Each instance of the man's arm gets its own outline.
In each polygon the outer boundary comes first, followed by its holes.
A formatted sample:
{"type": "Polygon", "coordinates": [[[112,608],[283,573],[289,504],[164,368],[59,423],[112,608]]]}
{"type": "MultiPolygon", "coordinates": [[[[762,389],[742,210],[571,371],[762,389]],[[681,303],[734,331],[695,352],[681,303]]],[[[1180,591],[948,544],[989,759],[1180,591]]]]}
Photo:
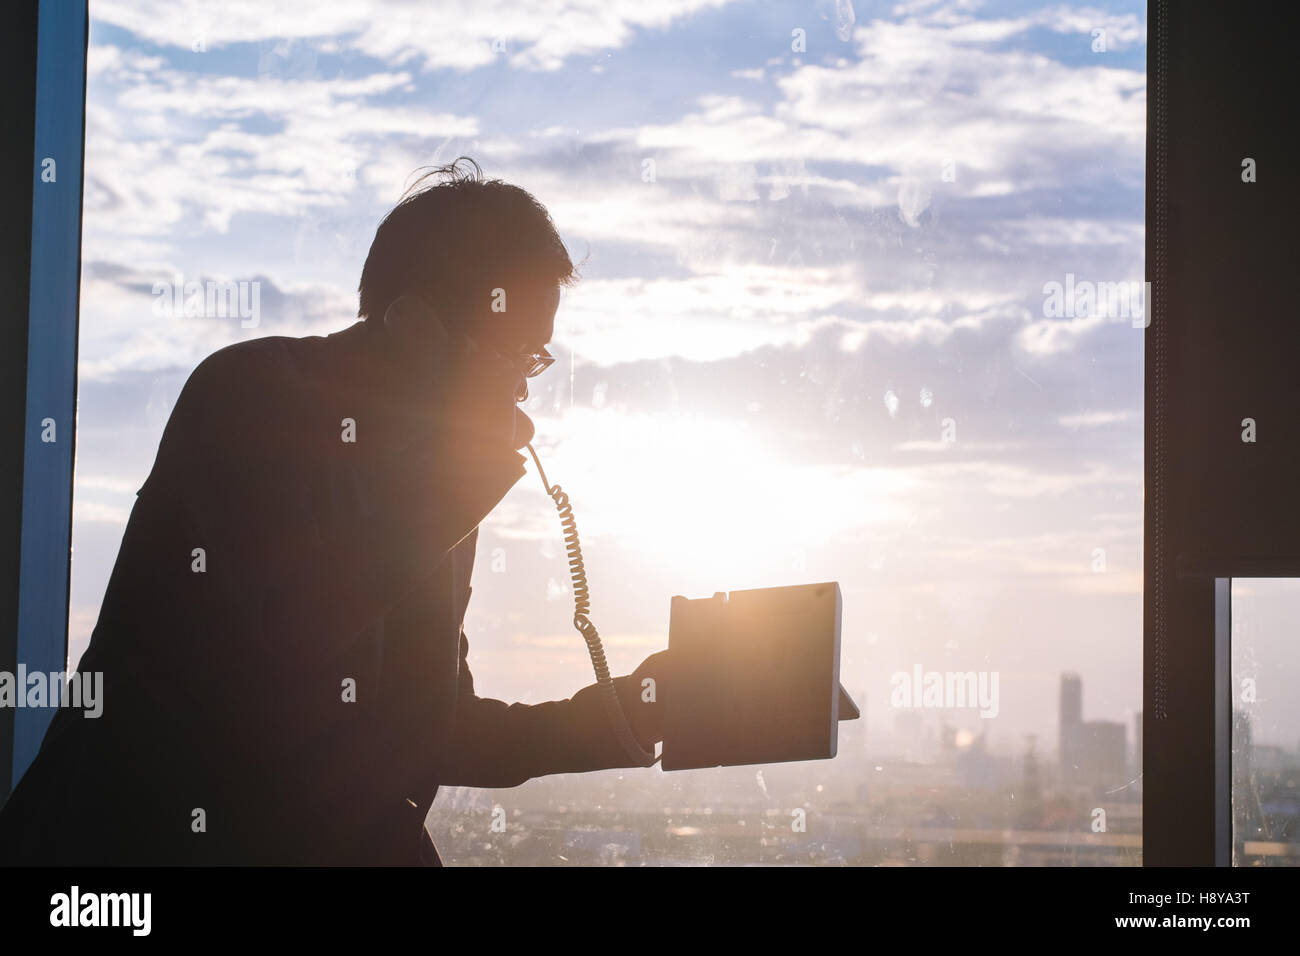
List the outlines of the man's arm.
{"type": "MultiPolygon", "coordinates": [[[[467,663],[468,640],[462,629],[460,640],[459,691],[455,732],[439,762],[438,781],[440,785],[503,788],[516,786],[535,776],[637,766],[625,752],[614,733],[597,684],[588,685],[566,700],[527,705],[476,696],[472,675],[467,663]]],[[[661,737],[658,727],[659,704],[641,701],[642,666],[635,675],[613,678],[622,706],[640,743],[649,751],[661,737]]]]}

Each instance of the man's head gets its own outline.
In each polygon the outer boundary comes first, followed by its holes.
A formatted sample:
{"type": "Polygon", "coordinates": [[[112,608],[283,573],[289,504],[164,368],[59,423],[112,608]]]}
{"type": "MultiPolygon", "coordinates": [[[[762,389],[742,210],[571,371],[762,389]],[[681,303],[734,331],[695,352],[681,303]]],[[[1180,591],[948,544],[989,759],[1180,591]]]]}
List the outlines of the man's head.
{"type": "Polygon", "coordinates": [[[389,305],[404,293],[418,296],[428,304],[450,332],[465,333],[505,353],[538,352],[551,338],[560,288],[576,282],[576,271],[544,207],[524,189],[498,180],[486,180],[474,160],[462,156],[450,165],[434,168],[415,184],[379,225],[362,271],[358,315],[368,322],[381,322],[389,305]]]}

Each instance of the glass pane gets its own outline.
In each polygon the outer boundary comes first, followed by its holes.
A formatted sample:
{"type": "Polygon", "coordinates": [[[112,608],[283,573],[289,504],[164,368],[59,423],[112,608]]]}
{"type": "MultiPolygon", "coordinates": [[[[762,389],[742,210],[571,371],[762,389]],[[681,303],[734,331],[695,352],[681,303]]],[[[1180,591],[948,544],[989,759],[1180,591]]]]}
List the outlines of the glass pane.
{"type": "MultiPolygon", "coordinates": [[[[843,724],[835,760],[672,773],[638,770],[540,777],[512,790],[441,789],[428,825],[446,863],[1132,864],[1140,862],[1142,399],[1146,11],[1144,2],[865,4],[840,0],[652,5],[536,1],[525,15],[446,16],[436,4],[387,6],[380,18],[306,5],[299,17],[254,5],[234,24],[199,3],[164,4],[150,17],[92,3],[71,641],[74,665],[89,640],[128,516],[178,392],[197,362],[223,345],[268,335],[329,335],[355,322],[357,280],[375,229],[417,167],[467,155],[545,204],[583,276],[559,306],[550,369],[530,381],[527,404],[548,476],[571,494],[591,580],[593,612],[616,674],[666,645],[670,596],[836,580],[844,593],[842,680],[864,718],[843,724]],[[186,308],[188,283],[247,291],[229,312],[186,308]],[[925,693],[971,677],[974,697],[925,693]]],[[[567,698],[593,678],[583,645],[570,626],[572,597],[554,507],[528,474],[481,526],[466,632],[478,694],[529,703],[567,698]]]]}
{"type": "Polygon", "coordinates": [[[1233,694],[1232,759],[1233,863],[1240,866],[1292,866],[1300,864],[1300,697],[1294,691],[1300,684],[1300,659],[1297,622],[1300,618],[1300,579],[1233,579],[1231,598],[1231,657],[1233,694]]]}

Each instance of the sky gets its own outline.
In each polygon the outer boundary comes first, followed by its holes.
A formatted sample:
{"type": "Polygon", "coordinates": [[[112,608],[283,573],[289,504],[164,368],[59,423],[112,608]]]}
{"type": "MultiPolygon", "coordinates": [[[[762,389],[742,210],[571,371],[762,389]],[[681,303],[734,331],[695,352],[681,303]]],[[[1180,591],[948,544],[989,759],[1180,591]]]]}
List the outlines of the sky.
{"type": "MultiPolygon", "coordinates": [[[[356,282],[375,228],[420,167],[470,154],[488,174],[528,188],[548,209],[583,278],[560,303],[550,371],[533,381],[528,405],[549,477],[569,491],[583,537],[596,620],[617,673],[667,644],[670,596],[836,580],[843,591],[842,678],[883,748],[892,742],[891,674],[914,669],[998,672],[1001,701],[994,719],[968,709],[937,715],[1012,753],[1034,734],[1041,752],[1055,750],[1060,674],[1083,676],[1085,718],[1130,721],[1141,701],[1142,328],[1129,317],[1080,308],[1061,316],[1046,305],[1048,282],[1141,282],[1144,244],[1145,13],[1143,4],[669,0],[566,0],[562,3],[227,3],[91,0],[70,652],[74,664],[87,644],[135,495],[147,476],[168,414],[190,370],[216,348],[252,337],[326,335],[356,322],[356,282]],[[154,285],[175,277],[260,283],[259,319],[158,315],[154,285]]],[[[559,524],[531,472],[482,524],[467,630],[478,693],[530,702],[567,697],[593,678],[572,624],[559,524]]]]}

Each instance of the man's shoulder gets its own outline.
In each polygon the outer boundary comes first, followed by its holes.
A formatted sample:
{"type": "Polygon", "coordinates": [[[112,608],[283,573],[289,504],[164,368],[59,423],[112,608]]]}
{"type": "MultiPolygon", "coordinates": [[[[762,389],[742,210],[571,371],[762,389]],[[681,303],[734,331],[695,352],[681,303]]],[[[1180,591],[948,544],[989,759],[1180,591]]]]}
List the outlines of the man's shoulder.
{"type": "Polygon", "coordinates": [[[362,331],[358,324],[327,336],[318,335],[297,337],[283,335],[265,336],[231,344],[214,351],[196,366],[186,383],[186,389],[193,392],[204,392],[210,389],[226,391],[232,387],[254,391],[294,385],[315,372],[329,374],[326,365],[360,342],[362,331]],[[330,348],[335,341],[339,347],[330,348]]]}
{"type": "Polygon", "coordinates": [[[222,407],[227,415],[238,415],[242,408],[262,420],[286,402],[291,403],[301,392],[313,390],[312,380],[326,373],[317,359],[323,352],[326,339],[320,336],[296,337],[278,335],[258,338],[228,345],[215,351],[199,362],[185,382],[178,404],[207,409],[222,407]]]}
{"type": "Polygon", "coordinates": [[[199,362],[186,380],[160,439],[156,461],[145,486],[167,484],[175,474],[192,475],[224,462],[239,462],[241,468],[250,468],[259,461],[268,466],[292,452],[293,431],[300,423],[305,368],[311,365],[309,357],[319,337],[268,336],[240,342],[217,349],[199,362]]]}
{"type": "Polygon", "coordinates": [[[269,336],[231,344],[216,350],[198,363],[187,380],[186,387],[198,389],[249,382],[277,368],[289,365],[300,350],[300,340],[285,336],[269,336]]]}
{"type": "Polygon", "coordinates": [[[276,422],[293,415],[293,396],[300,390],[304,358],[313,348],[308,340],[282,336],[269,336],[236,343],[217,349],[198,363],[185,382],[164,432],[160,448],[202,442],[219,446],[229,441],[245,443],[256,433],[276,428],[276,422]]]}

